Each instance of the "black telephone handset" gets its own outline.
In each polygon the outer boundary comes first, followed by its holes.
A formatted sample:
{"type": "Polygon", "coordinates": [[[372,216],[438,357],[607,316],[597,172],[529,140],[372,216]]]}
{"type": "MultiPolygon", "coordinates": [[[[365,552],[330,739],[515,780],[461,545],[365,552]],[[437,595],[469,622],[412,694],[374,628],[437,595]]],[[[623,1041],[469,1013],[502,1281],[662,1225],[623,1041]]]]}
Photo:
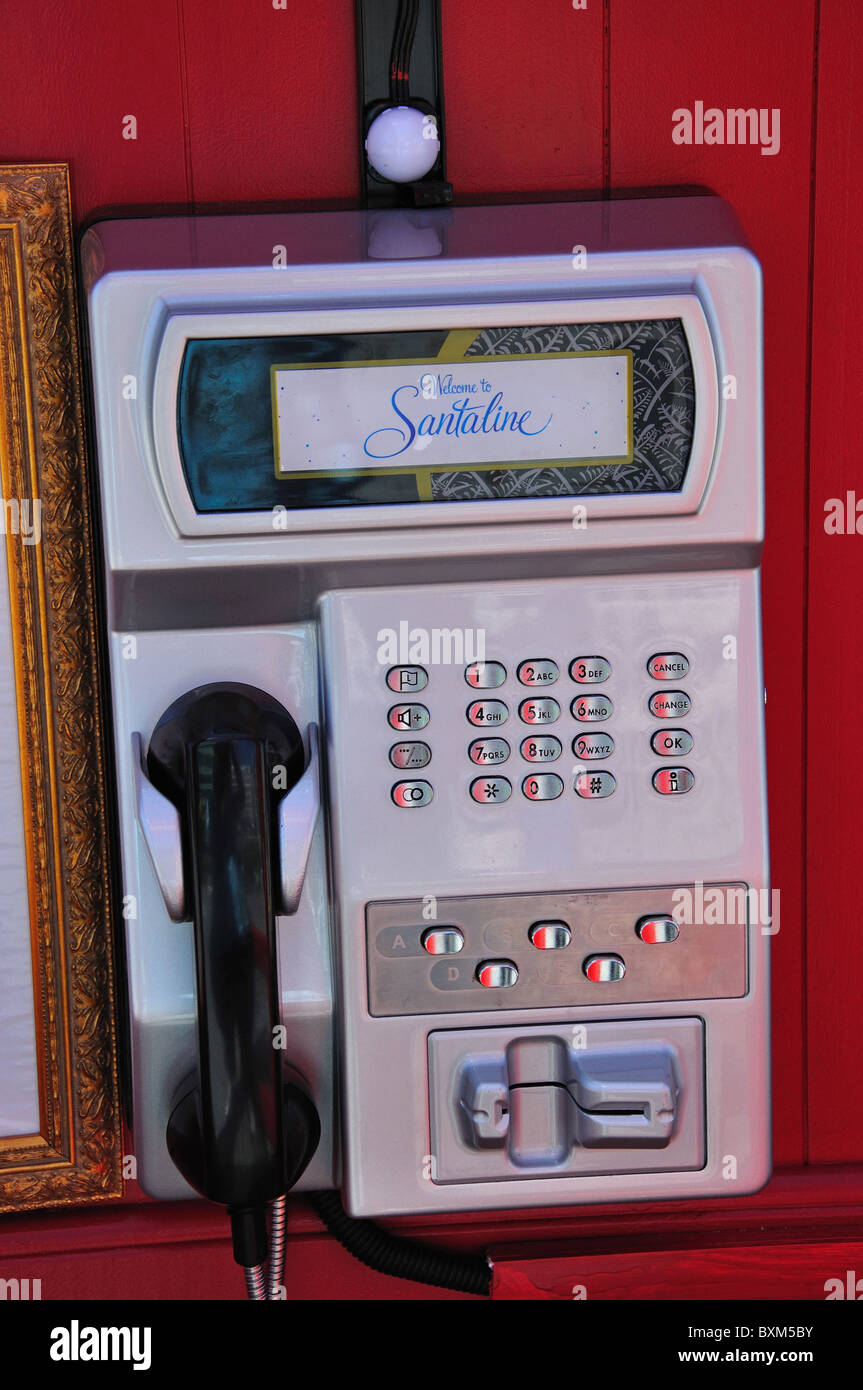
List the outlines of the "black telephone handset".
{"type": "Polygon", "coordinates": [[[153,784],[178,810],[182,827],[184,880],[194,926],[197,987],[198,1067],[171,1113],[166,1136],[171,1157],[188,1182],[204,1196],[229,1207],[235,1260],[248,1269],[263,1265],[267,1255],[266,1208],[293,1185],[315,1152],[321,1132],[316,1108],[296,1078],[287,1075],[275,1034],[279,1021],[275,912],[279,898],[275,831],[279,801],[302,777],[305,761],[302,737],[294,719],[275,699],[250,685],[223,683],[197,687],[173,703],[158,722],[149,744],[146,769],[153,784]]]}

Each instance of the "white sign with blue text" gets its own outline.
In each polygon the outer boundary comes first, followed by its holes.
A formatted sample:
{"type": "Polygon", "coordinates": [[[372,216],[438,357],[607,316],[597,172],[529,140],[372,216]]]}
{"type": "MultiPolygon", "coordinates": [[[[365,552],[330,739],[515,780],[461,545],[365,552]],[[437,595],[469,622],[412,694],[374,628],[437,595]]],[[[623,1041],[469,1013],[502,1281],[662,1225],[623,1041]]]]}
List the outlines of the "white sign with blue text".
{"type": "Polygon", "coordinates": [[[563,355],[546,358],[478,358],[474,361],[272,368],[277,470],[282,477],[299,473],[399,468],[412,471],[420,467],[467,468],[494,464],[624,462],[631,458],[631,353],[623,351],[563,355]]]}

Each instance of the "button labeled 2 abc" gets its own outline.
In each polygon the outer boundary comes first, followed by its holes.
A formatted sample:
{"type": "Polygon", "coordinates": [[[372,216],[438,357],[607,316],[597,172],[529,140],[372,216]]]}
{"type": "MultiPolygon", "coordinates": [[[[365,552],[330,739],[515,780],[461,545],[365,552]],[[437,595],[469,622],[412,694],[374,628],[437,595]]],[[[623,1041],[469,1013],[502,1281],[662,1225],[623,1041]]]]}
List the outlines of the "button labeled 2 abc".
{"type": "Polygon", "coordinates": [[[401,808],[416,808],[429,804],[433,798],[433,788],[427,781],[421,780],[406,781],[395,784],[391,791],[392,798],[395,804],[401,808]]]}

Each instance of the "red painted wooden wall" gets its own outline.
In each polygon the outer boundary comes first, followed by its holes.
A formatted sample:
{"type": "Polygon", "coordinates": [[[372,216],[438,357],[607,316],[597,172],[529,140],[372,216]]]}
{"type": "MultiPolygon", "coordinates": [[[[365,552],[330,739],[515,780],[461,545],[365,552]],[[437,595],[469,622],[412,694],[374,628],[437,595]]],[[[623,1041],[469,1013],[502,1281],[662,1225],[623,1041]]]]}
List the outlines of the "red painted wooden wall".
{"type": "MultiPolygon", "coordinates": [[[[795,1226],[802,1242],[842,1238],[829,1209],[858,1224],[863,1206],[863,1055],[859,1027],[863,951],[855,875],[861,858],[863,746],[858,713],[863,661],[856,625],[863,596],[863,537],[825,533],[825,501],[863,487],[858,422],[862,401],[856,329],[863,316],[858,227],[863,219],[856,100],[863,83],[863,7],[839,0],[590,0],[579,10],[568,0],[442,0],[450,176],[461,199],[485,192],[702,184],[731,200],[764,267],[766,294],[766,448],[768,523],[764,584],[773,880],[781,895],[781,927],[774,941],[775,1162],[787,1169],[761,1197],[738,1202],[590,1211],[438,1223],[456,1243],[531,1251],[536,1240],[594,1240],[613,1229],[616,1242],[685,1243],[697,1251],[729,1240],[734,1228],[795,1226]],[[772,156],[750,146],[678,145],[671,140],[673,110],[704,105],[779,109],[782,147],[772,156]]],[[[0,161],[69,160],[76,216],[113,204],[354,197],[358,194],[353,12],[351,1],[244,0],[3,0],[6,87],[0,114],[0,161]],[[124,117],[136,116],[137,140],[123,139],[124,117]]],[[[189,1296],[192,1263],[205,1254],[202,1296],[233,1297],[238,1290],[218,1215],[195,1205],[169,1209],[142,1202],[133,1192],[119,1208],[0,1219],[0,1273],[45,1274],[45,1296],[189,1296]]],[[[370,1276],[323,1237],[313,1218],[296,1208],[293,1275],[321,1297],[440,1297],[432,1291],[370,1276]]],[[[735,1296],[771,1291],[770,1276],[741,1258],[735,1296]]],[[[598,1277],[599,1296],[632,1297],[639,1278],[598,1277]]]]}

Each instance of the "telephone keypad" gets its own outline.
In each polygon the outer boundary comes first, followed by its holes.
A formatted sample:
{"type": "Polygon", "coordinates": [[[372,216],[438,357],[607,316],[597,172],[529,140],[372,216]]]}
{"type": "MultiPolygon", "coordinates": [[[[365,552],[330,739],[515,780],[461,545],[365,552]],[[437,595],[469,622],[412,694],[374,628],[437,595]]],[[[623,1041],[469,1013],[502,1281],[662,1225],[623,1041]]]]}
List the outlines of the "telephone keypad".
{"type": "Polygon", "coordinates": [[[467,711],[467,718],[471,724],[482,727],[490,725],[500,725],[506,722],[509,712],[507,705],[500,700],[479,700],[470,705],[467,711]]]}
{"type": "Polygon", "coordinates": [[[520,755],[526,762],[549,762],[554,761],[562,754],[562,743],[557,737],[532,735],[523,740],[520,747],[520,755]]]}
{"type": "Polygon", "coordinates": [[[571,702],[571,712],[573,717],[580,722],[597,722],[609,718],[613,711],[613,703],[607,696],[592,695],[577,697],[571,702]]]}
{"type": "Polygon", "coordinates": [[[468,753],[472,763],[483,765],[493,765],[505,762],[510,756],[510,746],[506,740],[502,738],[475,739],[469,746],[468,753]]]}
{"type": "Polygon", "coordinates": [[[596,684],[605,682],[611,674],[611,666],[608,660],[600,656],[576,657],[570,664],[569,670],[570,678],[575,682],[581,684],[596,684]]]}
{"type": "Polygon", "coordinates": [[[412,742],[398,743],[392,746],[389,753],[390,761],[395,768],[402,769],[425,767],[431,761],[431,750],[428,744],[420,741],[412,742]]]}
{"type": "Polygon", "coordinates": [[[517,676],[520,683],[527,686],[539,686],[553,684],[559,677],[559,668],[556,662],[550,659],[537,659],[522,662],[518,667],[517,676]]]}
{"type": "Polygon", "coordinates": [[[556,774],[547,773],[543,774],[531,774],[522,781],[522,791],[525,797],[531,800],[553,800],[560,796],[564,788],[563,779],[556,774]]]}
{"type": "Polygon", "coordinates": [[[426,706],[419,704],[394,705],[388,712],[388,721],[391,727],[397,730],[408,729],[412,730],[425,728],[429,722],[430,714],[426,706]]]}
{"type": "Polygon", "coordinates": [[[501,803],[509,799],[513,788],[507,778],[477,778],[470,784],[470,795],[474,801],[485,804],[492,803],[501,803]]]}
{"type": "Polygon", "coordinates": [[[550,697],[543,697],[524,700],[519,707],[519,717],[525,724],[545,724],[554,722],[560,717],[560,706],[556,700],[550,697]]]}
{"type": "Polygon", "coordinates": [[[497,688],[505,682],[507,674],[506,669],[501,663],[494,661],[489,662],[473,663],[465,669],[465,680],[471,686],[478,689],[483,688],[497,688]]]}

